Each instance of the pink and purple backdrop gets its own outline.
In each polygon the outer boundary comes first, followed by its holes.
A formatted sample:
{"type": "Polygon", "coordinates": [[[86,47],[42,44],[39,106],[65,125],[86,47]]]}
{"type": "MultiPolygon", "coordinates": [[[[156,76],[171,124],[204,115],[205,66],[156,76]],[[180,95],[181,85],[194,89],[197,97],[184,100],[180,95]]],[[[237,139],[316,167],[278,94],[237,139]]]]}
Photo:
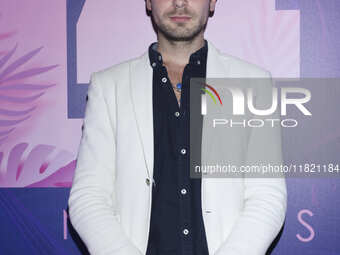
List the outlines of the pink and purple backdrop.
{"type": "MultiPolygon", "coordinates": [[[[67,219],[67,199],[73,176],[80,137],[88,83],[91,72],[99,70],[127,59],[141,55],[156,38],[148,16],[145,11],[144,1],[130,0],[119,1],[105,0],[98,1],[90,0],[56,1],[34,0],[29,1],[3,0],[0,4],[0,206],[1,225],[0,236],[1,243],[0,254],[86,254],[86,250],[67,219]]],[[[270,70],[274,77],[338,77],[340,73],[339,29],[340,21],[340,2],[336,0],[224,0],[218,2],[214,17],[209,22],[205,36],[224,52],[241,58],[270,70]]],[[[288,179],[289,202],[286,223],[281,235],[273,245],[272,254],[340,254],[337,229],[340,225],[339,212],[340,200],[336,195],[339,179],[313,179],[288,179]]],[[[285,160],[288,162],[305,150],[305,142],[316,146],[309,157],[317,157],[321,152],[336,155],[339,151],[340,130],[323,130],[324,135],[316,134],[312,138],[304,136],[299,142],[291,133],[283,133],[285,160]]]]}

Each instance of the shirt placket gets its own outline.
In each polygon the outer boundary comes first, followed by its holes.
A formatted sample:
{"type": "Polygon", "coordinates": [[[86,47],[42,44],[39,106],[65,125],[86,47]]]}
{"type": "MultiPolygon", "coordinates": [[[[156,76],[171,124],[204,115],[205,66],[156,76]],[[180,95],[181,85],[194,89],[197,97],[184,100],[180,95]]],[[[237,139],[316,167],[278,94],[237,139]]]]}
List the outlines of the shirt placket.
{"type": "Polygon", "coordinates": [[[180,229],[182,249],[182,255],[192,255],[193,253],[192,231],[191,212],[191,191],[189,175],[189,167],[190,153],[189,142],[187,138],[189,137],[189,123],[188,96],[188,86],[187,73],[190,73],[190,63],[185,68],[183,72],[181,103],[180,113],[181,117],[179,120],[179,129],[182,131],[178,133],[179,139],[178,149],[180,153],[178,160],[178,188],[180,199],[180,229]]]}

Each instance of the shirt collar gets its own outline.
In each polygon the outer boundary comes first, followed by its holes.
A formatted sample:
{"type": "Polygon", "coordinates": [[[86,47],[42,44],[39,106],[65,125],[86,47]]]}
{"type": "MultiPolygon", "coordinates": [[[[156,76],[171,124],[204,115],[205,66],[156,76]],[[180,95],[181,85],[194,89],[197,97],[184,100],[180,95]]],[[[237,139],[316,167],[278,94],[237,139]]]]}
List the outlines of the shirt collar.
{"type": "MultiPolygon", "coordinates": [[[[207,40],[204,40],[204,46],[199,49],[190,55],[189,62],[191,64],[200,65],[206,62],[208,49],[208,44],[207,40]]],[[[160,53],[157,50],[157,42],[153,42],[149,47],[148,52],[149,52],[149,56],[150,64],[152,67],[161,66],[163,65],[162,57],[160,53]]]]}

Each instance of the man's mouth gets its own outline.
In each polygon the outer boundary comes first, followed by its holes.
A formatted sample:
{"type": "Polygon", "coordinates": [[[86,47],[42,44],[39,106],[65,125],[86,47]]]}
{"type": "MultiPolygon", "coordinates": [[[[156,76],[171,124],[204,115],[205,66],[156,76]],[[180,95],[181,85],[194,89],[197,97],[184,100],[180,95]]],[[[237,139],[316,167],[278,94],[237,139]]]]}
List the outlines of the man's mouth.
{"type": "Polygon", "coordinates": [[[189,16],[171,16],[170,19],[175,22],[187,22],[192,18],[189,16]]]}

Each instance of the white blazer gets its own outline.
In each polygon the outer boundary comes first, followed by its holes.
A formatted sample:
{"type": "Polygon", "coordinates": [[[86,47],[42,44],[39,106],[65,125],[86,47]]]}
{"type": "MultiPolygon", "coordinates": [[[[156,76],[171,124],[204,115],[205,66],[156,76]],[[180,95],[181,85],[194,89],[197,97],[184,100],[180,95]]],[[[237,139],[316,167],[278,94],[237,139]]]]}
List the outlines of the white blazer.
{"type": "MultiPolygon", "coordinates": [[[[96,255],[141,255],[146,253],[151,211],[154,152],[152,92],[152,76],[153,70],[149,63],[148,50],[141,56],[93,73],[88,91],[88,96],[82,133],[73,183],[68,201],[70,221],[86,245],[90,253],[96,255]]],[[[202,178],[202,213],[210,255],[263,255],[283,225],[286,211],[286,184],[284,178],[245,178],[241,179],[221,178],[202,178]]],[[[218,152],[224,151],[227,160],[242,164],[259,159],[263,162],[282,163],[281,136],[279,127],[264,131],[258,127],[249,132],[241,131],[226,138],[223,148],[217,144],[214,148],[218,152]]],[[[270,77],[270,73],[254,65],[229,55],[222,53],[208,40],[207,78],[240,77],[270,77]]],[[[270,87],[259,88],[258,100],[261,101],[261,93],[268,93],[270,87]]]]}

